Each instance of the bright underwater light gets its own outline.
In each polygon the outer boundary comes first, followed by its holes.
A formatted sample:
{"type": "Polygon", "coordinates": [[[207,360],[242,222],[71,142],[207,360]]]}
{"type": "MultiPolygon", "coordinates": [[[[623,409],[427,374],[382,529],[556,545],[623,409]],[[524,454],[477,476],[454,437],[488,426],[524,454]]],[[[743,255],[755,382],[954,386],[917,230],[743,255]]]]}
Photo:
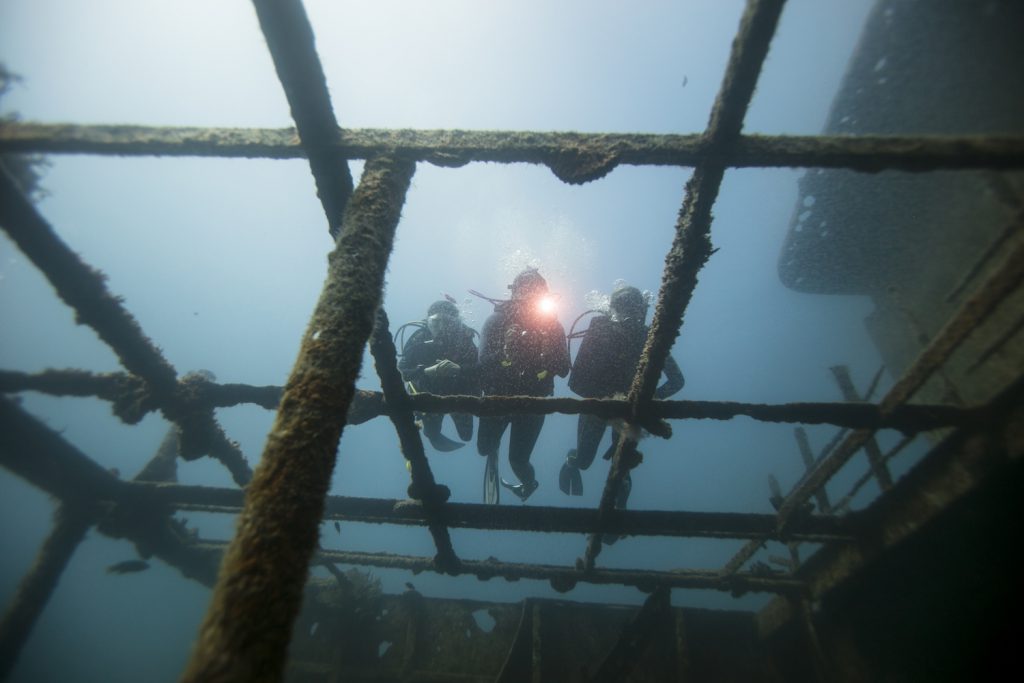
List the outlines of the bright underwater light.
{"type": "Polygon", "coordinates": [[[536,306],[537,312],[543,315],[550,316],[555,314],[557,306],[555,298],[551,296],[542,296],[538,301],[536,306]]]}

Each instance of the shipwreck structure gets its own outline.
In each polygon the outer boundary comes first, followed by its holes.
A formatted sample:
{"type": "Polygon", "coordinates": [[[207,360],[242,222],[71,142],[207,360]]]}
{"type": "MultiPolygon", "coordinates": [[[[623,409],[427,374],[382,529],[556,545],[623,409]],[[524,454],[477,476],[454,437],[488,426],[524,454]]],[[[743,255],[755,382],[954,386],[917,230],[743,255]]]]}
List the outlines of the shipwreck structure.
{"type": "MultiPolygon", "coordinates": [[[[922,389],[962,361],[960,352],[989,321],[1019,315],[1024,243],[1005,239],[974,273],[945,274],[946,293],[964,282],[934,325],[889,391],[875,403],[835,369],[848,402],[773,404],[652,400],[656,383],[711,249],[712,210],[726,169],[738,167],[841,169],[858,178],[919,177],[970,170],[987,177],[1024,168],[1024,136],[1000,130],[966,135],[933,130],[773,137],[742,135],[743,120],[784,4],[781,0],[749,1],[706,130],[698,136],[389,131],[340,129],[329,98],[308,21],[299,0],[253,0],[296,125],[294,130],[189,129],[11,124],[0,129],[0,153],[308,158],[336,249],[292,375],[284,388],[223,385],[199,374],[180,377],[97,273],[66,247],[7,172],[0,181],[0,225],[75,312],[119,356],[124,373],[99,375],[74,370],[39,373],[0,372],[0,391],[100,397],[128,424],[156,410],[176,426],[148,472],[168,466],[167,457],[215,457],[230,471],[238,488],[210,488],[117,478],[6,397],[0,399],[0,464],[60,501],[54,528],[0,623],[0,679],[8,672],[71,555],[89,528],[134,542],[141,552],[175,566],[186,577],[215,588],[184,680],[406,681],[741,680],[914,680],[974,677],[1009,656],[1010,620],[1020,609],[1018,549],[1024,441],[1022,357],[1005,343],[988,356],[1000,364],[956,401],[920,398],[922,389]],[[417,163],[454,167],[478,161],[545,164],[565,183],[597,180],[620,164],[693,166],[668,254],[649,338],[626,400],[593,400],[408,396],[400,380],[380,293],[404,198],[417,163]],[[797,425],[795,453],[804,459],[807,473],[788,490],[774,492],[775,515],[617,510],[614,503],[625,473],[640,464],[635,443],[625,439],[617,451],[597,510],[453,504],[429,467],[413,411],[586,413],[624,419],[662,438],[671,434],[670,420],[750,418],[783,423],[837,425],[837,439],[815,454],[797,425]],[[486,578],[546,580],[565,593],[581,582],[627,584],[650,594],[640,609],[547,600],[502,605],[422,598],[415,590],[383,596],[366,577],[335,565],[396,567],[486,578]],[[412,477],[408,501],[327,496],[343,426],[385,417],[395,425],[412,477]],[[746,546],[719,570],[625,570],[600,566],[601,537],[606,534],[745,539],[746,546]],[[584,533],[590,538],[572,567],[461,558],[448,529],[457,528],[584,533]],[[437,549],[433,557],[320,550],[317,533],[323,519],[426,526],[437,549]],[[277,418],[255,472],[219,426],[212,410],[243,401],[277,409],[277,418]],[[668,595],[677,587],[776,594],[758,613],[673,608],[668,595]],[[939,430],[934,448],[906,476],[894,482],[886,466],[905,444],[882,454],[873,435],[885,427],[912,435],[939,430]],[[866,510],[850,513],[821,488],[846,464],[858,464],[884,491],[866,510]],[[176,510],[240,512],[237,536],[227,542],[192,537],[172,520],[176,510]],[[783,570],[751,561],[768,539],[788,543],[792,555],[783,570]],[[383,392],[355,390],[365,344],[370,343],[383,392]],[[336,576],[330,583],[308,582],[311,563],[327,564],[336,576]],[[347,162],[366,158],[363,178],[355,187],[347,162]],[[813,553],[801,560],[801,543],[815,543],[813,553]]],[[[946,4],[918,8],[923,15],[951,10],[946,4]]],[[[906,219],[924,234],[933,227],[906,219]]]]}

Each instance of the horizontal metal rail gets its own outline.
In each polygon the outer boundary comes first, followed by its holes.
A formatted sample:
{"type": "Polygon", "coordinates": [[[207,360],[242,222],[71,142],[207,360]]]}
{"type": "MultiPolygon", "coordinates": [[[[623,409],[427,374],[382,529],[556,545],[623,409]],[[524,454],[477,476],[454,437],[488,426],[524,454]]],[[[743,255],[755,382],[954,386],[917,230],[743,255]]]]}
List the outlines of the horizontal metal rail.
{"type": "MultiPolygon", "coordinates": [[[[388,150],[443,167],[456,167],[473,162],[528,163],[552,166],[571,180],[581,176],[593,181],[620,165],[694,167],[711,153],[703,135],[444,130],[378,129],[341,129],[333,148],[346,159],[367,159],[388,150]]],[[[734,168],[785,167],[841,168],[870,172],[888,170],[919,172],[948,169],[1011,169],[1024,167],[1024,136],[882,136],[787,136],[741,135],[729,150],[715,150],[715,155],[725,166],[734,168]]],[[[22,153],[294,159],[308,156],[294,129],[208,128],[20,123],[0,123],[0,153],[22,153]]]]}
{"type": "MultiPolygon", "coordinates": [[[[827,424],[851,428],[892,429],[908,433],[969,424],[977,419],[979,409],[945,405],[913,404],[898,406],[886,413],[873,404],[799,402],[780,404],[759,404],[738,402],[681,400],[677,401],[651,401],[646,412],[655,419],[702,419],[725,420],[742,417],[770,423],[827,424]]],[[[459,412],[480,416],[505,415],[514,412],[524,414],[592,414],[611,419],[630,417],[630,404],[627,400],[488,396],[440,396],[423,393],[410,397],[411,405],[416,411],[443,413],[459,412]]],[[[67,396],[95,396],[118,404],[126,397],[134,396],[141,382],[124,373],[94,374],[79,370],[49,370],[34,374],[0,370],[0,393],[31,391],[67,396]]],[[[227,407],[251,402],[267,409],[276,409],[282,391],[281,387],[218,383],[198,379],[192,387],[190,399],[206,407],[227,407]]],[[[348,424],[358,424],[388,413],[390,409],[381,392],[357,391],[349,411],[348,424]]],[[[142,418],[133,414],[132,423],[142,418]]]]}
{"type": "MultiPolygon", "coordinates": [[[[774,514],[718,512],[631,510],[616,510],[608,519],[608,532],[623,535],[716,538],[757,538],[767,533],[771,539],[810,542],[844,541],[850,539],[850,519],[829,516],[811,516],[794,521],[784,537],[777,533],[774,514]]],[[[448,502],[445,507],[445,522],[449,527],[501,531],[519,531],[561,533],[589,533],[597,530],[597,511],[593,509],[538,506],[496,506],[480,504],[448,502]]],[[[126,484],[134,490],[132,495],[174,509],[235,514],[241,509],[244,492],[236,489],[161,483],[138,482],[126,484]]],[[[410,500],[330,496],[326,500],[323,519],[376,524],[425,525],[430,519],[420,501],[410,500]]]]}
{"type": "MultiPolygon", "coordinates": [[[[502,578],[512,582],[524,579],[550,581],[557,591],[570,590],[576,583],[609,584],[635,586],[643,590],[654,590],[658,587],[719,590],[739,595],[749,592],[795,594],[803,590],[803,583],[780,573],[745,573],[723,577],[711,570],[673,570],[669,571],[641,570],[595,569],[587,572],[571,567],[552,565],[505,562],[492,557],[484,560],[460,560],[460,575],[475,576],[482,580],[502,578]]],[[[317,559],[343,565],[369,566],[410,571],[414,573],[442,571],[433,558],[381,553],[317,550],[317,559]]],[[[227,543],[206,540],[199,543],[197,547],[212,553],[223,550],[227,543]]]]}

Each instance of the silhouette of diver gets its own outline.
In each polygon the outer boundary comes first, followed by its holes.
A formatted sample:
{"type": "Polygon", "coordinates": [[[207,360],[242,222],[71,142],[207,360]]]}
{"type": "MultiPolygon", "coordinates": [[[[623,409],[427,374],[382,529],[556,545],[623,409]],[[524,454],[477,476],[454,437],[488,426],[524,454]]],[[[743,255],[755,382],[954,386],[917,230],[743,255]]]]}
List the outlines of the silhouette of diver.
{"type": "MultiPolygon", "coordinates": [[[[613,291],[610,302],[610,315],[601,315],[592,319],[589,327],[585,332],[569,378],[569,388],[583,398],[605,398],[629,392],[649,329],[645,322],[648,305],[644,296],[636,287],[626,286],[613,291]]],[[[578,421],[576,448],[569,451],[559,476],[559,487],[566,495],[583,495],[581,470],[589,469],[608,424],[607,420],[596,416],[581,414],[578,421]]],[[[667,380],[656,391],[656,398],[664,399],[678,392],[684,385],[684,377],[677,363],[670,355],[666,360],[664,371],[667,380]]],[[[625,507],[632,485],[628,472],[620,489],[617,505],[620,509],[625,507]]],[[[611,444],[603,457],[610,459],[623,435],[613,429],[611,444]]]]}
{"type": "MultiPolygon", "coordinates": [[[[480,395],[477,373],[478,350],[474,340],[476,332],[462,322],[458,309],[452,301],[440,300],[432,303],[423,322],[406,323],[418,328],[404,345],[398,366],[412,393],[426,392],[439,395],[480,395]]],[[[444,414],[426,413],[419,415],[424,434],[437,451],[448,452],[466,445],[448,438],[441,433],[444,414]]],[[[454,412],[451,416],[459,436],[465,442],[473,437],[473,415],[454,412]]],[[[405,326],[396,331],[396,339],[405,326]]]]}
{"type": "MultiPolygon", "coordinates": [[[[569,371],[569,359],[564,329],[557,319],[550,300],[546,281],[534,268],[518,274],[510,286],[512,300],[497,303],[494,312],[485,323],[482,334],[479,361],[481,387],[485,395],[504,396],[550,396],[553,392],[555,375],[565,377],[569,371]]],[[[497,478],[497,459],[501,438],[510,425],[509,463],[520,483],[500,482],[524,502],[538,487],[530,458],[545,419],[543,415],[520,414],[511,416],[481,417],[477,444],[479,455],[489,458],[485,473],[485,502],[498,503],[498,490],[494,483],[497,478]]]]}

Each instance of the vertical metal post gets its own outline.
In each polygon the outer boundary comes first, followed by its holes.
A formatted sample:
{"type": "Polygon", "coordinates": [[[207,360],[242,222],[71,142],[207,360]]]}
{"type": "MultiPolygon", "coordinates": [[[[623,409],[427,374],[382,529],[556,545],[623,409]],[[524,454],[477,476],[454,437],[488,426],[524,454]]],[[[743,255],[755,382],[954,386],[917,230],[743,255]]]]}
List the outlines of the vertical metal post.
{"type": "Polygon", "coordinates": [[[451,493],[446,487],[436,484],[424,451],[421,435],[415,424],[414,414],[397,366],[396,351],[390,332],[388,317],[382,307],[377,312],[377,319],[371,338],[370,347],[386,401],[394,410],[389,415],[399,437],[402,452],[408,463],[412,477],[410,497],[421,501],[429,521],[428,525],[437,549],[435,560],[439,568],[448,573],[457,574],[459,570],[459,561],[454,551],[448,529],[444,521],[444,505],[451,493]]]}
{"type": "Polygon", "coordinates": [[[411,161],[383,156],[367,162],[360,184],[348,205],[337,246],[330,256],[327,279],[284,393],[261,460],[246,495],[235,538],[227,550],[211,603],[183,681],[276,681],[281,679],[294,619],[298,613],[335,460],[336,452],[379,301],[401,209],[415,166],[411,161]]]}

